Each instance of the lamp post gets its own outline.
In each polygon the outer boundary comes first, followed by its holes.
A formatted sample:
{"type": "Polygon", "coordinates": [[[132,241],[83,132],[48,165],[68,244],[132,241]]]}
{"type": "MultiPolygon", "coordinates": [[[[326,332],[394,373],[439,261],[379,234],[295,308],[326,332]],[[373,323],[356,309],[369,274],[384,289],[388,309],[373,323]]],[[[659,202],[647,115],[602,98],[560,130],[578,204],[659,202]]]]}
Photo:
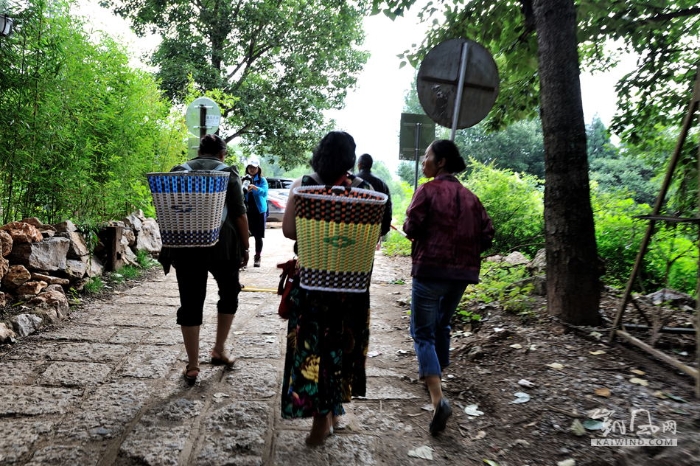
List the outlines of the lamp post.
{"type": "Polygon", "coordinates": [[[9,17],[5,14],[0,14],[0,36],[9,36],[12,32],[13,23],[13,19],[9,17]]]}

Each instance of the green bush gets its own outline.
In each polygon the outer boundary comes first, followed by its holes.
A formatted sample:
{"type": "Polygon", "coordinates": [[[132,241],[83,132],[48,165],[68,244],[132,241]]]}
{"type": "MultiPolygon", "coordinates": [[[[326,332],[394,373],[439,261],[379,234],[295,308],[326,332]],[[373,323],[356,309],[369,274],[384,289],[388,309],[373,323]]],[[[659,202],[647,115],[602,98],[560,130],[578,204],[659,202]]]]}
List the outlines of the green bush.
{"type": "Polygon", "coordinates": [[[495,235],[491,253],[507,253],[517,250],[532,257],[544,244],[544,211],[542,181],[531,175],[516,173],[510,170],[499,170],[490,165],[480,163],[472,159],[470,163],[470,172],[464,184],[478,196],[492,220],[495,228],[495,235]]]}

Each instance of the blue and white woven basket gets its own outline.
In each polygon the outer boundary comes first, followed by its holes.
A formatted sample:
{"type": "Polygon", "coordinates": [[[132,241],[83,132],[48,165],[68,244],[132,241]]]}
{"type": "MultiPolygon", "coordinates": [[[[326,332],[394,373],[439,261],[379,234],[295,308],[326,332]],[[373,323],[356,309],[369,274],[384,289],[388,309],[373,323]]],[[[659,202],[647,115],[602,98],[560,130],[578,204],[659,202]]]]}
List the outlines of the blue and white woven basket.
{"type": "Polygon", "coordinates": [[[149,173],[147,177],[152,195],[163,245],[169,247],[208,247],[217,243],[223,219],[224,207],[230,173],[221,171],[192,171],[188,172],[149,173]]]}

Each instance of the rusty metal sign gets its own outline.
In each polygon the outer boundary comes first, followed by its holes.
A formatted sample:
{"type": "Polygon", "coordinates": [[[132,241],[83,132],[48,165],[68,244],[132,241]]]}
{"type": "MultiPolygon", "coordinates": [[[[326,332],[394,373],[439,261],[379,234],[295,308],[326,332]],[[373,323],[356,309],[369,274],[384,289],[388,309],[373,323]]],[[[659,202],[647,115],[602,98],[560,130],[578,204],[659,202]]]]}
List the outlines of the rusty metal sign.
{"type": "Polygon", "coordinates": [[[476,42],[466,39],[450,39],[439,44],[430,50],[422,62],[417,77],[417,91],[420,103],[427,115],[438,124],[453,129],[453,139],[455,130],[470,127],[481,121],[489,112],[494,104],[499,92],[499,77],[495,62],[489,51],[476,42]]]}

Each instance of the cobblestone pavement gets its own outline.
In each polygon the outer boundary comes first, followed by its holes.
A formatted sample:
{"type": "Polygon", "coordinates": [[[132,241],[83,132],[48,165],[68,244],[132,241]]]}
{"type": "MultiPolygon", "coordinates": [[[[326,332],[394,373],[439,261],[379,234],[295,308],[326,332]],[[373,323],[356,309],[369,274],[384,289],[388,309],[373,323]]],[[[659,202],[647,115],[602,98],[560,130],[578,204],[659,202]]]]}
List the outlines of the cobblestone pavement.
{"type": "MultiPolygon", "coordinates": [[[[200,345],[201,370],[197,385],[188,388],[182,376],[186,358],[179,327],[174,322],[179,300],[174,273],[154,279],[88,308],[73,313],[57,326],[20,340],[5,354],[0,354],[0,464],[15,465],[294,465],[415,464],[405,453],[412,447],[406,433],[426,437],[424,429],[415,429],[399,413],[409,405],[426,427],[429,420],[419,409],[429,399],[423,390],[393,363],[413,365],[411,344],[398,307],[383,310],[399,320],[398,326],[373,311],[371,351],[368,361],[368,396],[346,405],[345,428],[331,436],[324,447],[312,449],[303,444],[311,423],[307,420],[283,420],[278,413],[287,324],[276,315],[278,296],[265,289],[276,289],[279,273],[274,264],[291,258],[292,242],[283,238],[280,229],[268,229],[261,267],[244,269],[240,280],[250,291],[241,293],[239,309],[228,342],[228,350],[238,359],[232,371],[210,365],[207,359],[214,340],[216,296],[216,282],[210,278],[200,345]]],[[[407,285],[390,285],[396,277],[383,256],[377,255],[371,298],[395,302],[400,294],[407,294],[407,285]]],[[[410,271],[397,271],[405,279],[410,271]]]]}

